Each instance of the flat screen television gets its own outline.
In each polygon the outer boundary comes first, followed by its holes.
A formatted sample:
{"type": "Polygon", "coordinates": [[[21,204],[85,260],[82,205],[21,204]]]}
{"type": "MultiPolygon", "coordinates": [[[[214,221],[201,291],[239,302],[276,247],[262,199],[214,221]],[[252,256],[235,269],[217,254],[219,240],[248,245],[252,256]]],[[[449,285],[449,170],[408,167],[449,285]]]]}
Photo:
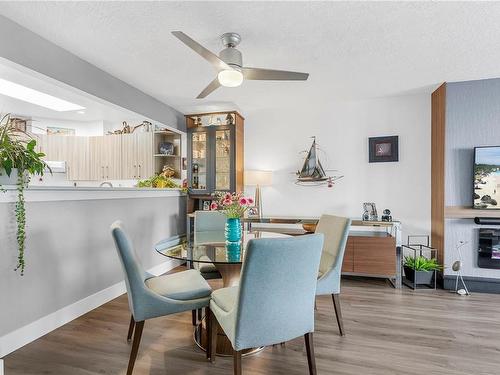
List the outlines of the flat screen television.
{"type": "Polygon", "coordinates": [[[500,209],[500,146],[491,147],[475,147],[474,174],[474,202],[473,207],[477,209],[500,209]]]}

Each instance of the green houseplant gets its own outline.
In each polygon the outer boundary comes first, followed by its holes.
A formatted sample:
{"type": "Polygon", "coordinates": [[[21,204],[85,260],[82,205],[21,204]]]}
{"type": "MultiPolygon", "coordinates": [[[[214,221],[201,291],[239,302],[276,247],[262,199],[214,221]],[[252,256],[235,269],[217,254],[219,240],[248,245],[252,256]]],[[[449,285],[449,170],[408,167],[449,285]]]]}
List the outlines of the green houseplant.
{"type": "Polygon", "coordinates": [[[17,187],[17,201],[15,205],[15,212],[17,224],[18,261],[15,271],[19,270],[22,276],[24,274],[25,264],[24,256],[26,232],[25,231],[26,220],[25,211],[24,190],[30,179],[30,174],[43,175],[44,171],[47,166],[42,159],[45,155],[35,150],[36,140],[25,132],[19,130],[11,120],[9,114],[0,117],[0,176],[5,179],[5,176],[13,181],[17,187]]]}
{"type": "Polygon", "coordinates": [[[431,284],[434,275],[434,271],[442,270],[442,266],[440,266],[435,258],[427,258],[423,256],[414,257],[412,256],[404,256],[404,269],[406,278],[413,283],[418,284],[431,284]]]}

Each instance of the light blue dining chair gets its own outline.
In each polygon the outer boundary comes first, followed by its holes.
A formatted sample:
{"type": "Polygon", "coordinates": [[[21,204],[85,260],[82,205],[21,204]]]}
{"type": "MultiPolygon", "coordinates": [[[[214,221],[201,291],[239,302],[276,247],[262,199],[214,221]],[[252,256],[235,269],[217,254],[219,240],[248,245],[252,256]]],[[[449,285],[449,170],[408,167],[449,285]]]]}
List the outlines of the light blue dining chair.
{"type": "Polygon", "coordinates": [[[210,358],[213,363],[215,359],[217,324],[219,324],[228,337],[234,349],[234,375],[241,375],[241,355],[243,350],[262,346],[266,346],[284,342],[304,335],[310,374],[316,374],[316,370],[313,343],[314,319],[314,304],[318,270],[323,242],[323,234],[313,234],[294,238],[252,239],[248,243],[239,286],[224,288],[214,291],[208,312],[210,317],[208,331],[210,339],[210,358]]]}
{"type": "MultiPolygon", "coordinates": [[[[226,217],[223,213],[216,211],[195,211],[194,230],[194,243],[198,245],[205,243],[213,243],[219,241],[223,243],[225,242],[225,236],[224,234],[226,221],[226,217]]],[[[193,266],[199,270],[202,275],[207,279],[213,279],[221,277],[213,263],[206,262],[202,263],[194,262],[193,266]]],[[[210,260],[207,256],[203,261],[208,261],[210,260]]]]}
{"type": "MultiPolygon", "coordinates": [[[[111,231],[125,276],[125,280],[129,305],[132,315],[128,335],[128,340],[134,335],[132,347],[127,371],[127,375],[131,375],[133,370],[139,347],[145,320],[181,312],[200,309],[208,306],[210,300],[211,288],[203,277],[195,269],[156,277],[144,271],[133,248],[132,243],[123,229],[120,220],[111,225],[111,231]]],[[[172,246],[181,239],[177,237],[172,239],[172,246]]]]}
{"type": "Polygon", "coordinates": [[[340,304],[340,293],[341,271],[347,240],[349,233],[351,222],[350,218],[341,217],[330,215],[322,215],[318,223],[315,233],[320,233],[324,235],[324,243],[319,270],[316,295],[332,295],[333,304],[341,337],[345,335],[340,304]]]}

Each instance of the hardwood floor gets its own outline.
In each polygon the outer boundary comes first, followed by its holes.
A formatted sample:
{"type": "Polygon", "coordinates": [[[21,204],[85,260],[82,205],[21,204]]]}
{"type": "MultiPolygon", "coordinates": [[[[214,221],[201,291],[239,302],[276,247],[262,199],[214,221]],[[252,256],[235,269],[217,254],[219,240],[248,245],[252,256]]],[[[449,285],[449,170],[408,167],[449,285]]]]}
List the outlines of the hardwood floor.
{"type": "MultiPolygon", "coordinates": [[[[316,322],[314,341],[318,374],[350,375],[354,374],[387,375],[416,374],[491,375],[500,374],[500,295],[474,294],[468,297],[460,297],[445,291],[399,291],[387,286],[386,281],[376,280],[344,280],[341,296],[342,310],[346,337],[339,337],[331,295],[319,297],[317,301],[316,322]]],[[[89,313],[13,353],[5,358],[5,375],[53,374],[64,375],[125,374],[131,347],[126,341],[130,318],[126,296],[124,295],[89,313]]],[[[232,374],[232,358],[218,357],[214,365],[206,361],[205,354],[195,347],[192,337],[191,312],[146,321],[134,375],[185,374],[232,374]]],[[[259,354],[242,359],[243,373],[248,375],[275,374],[308,374],[308,366],[303,336],[282,346],[268,347],[259,354]]],[[[210,281],[217,289],[221,281],[210,281]]]]}

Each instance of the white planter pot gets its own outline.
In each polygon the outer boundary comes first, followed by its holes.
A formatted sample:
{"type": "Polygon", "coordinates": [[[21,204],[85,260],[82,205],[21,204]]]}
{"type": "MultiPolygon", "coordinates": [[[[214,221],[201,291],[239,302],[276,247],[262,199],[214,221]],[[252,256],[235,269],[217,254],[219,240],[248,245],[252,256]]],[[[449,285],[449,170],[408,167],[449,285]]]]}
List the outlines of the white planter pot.
{"type": "Polygon", "coordinates": [[[7,175],[6,171],[2,168],[0,168],[0,185],[6,186],[11,185],[17,185],[18,173],[18,172],[17,168],[12,169],[10,176],[7,175]]]}

